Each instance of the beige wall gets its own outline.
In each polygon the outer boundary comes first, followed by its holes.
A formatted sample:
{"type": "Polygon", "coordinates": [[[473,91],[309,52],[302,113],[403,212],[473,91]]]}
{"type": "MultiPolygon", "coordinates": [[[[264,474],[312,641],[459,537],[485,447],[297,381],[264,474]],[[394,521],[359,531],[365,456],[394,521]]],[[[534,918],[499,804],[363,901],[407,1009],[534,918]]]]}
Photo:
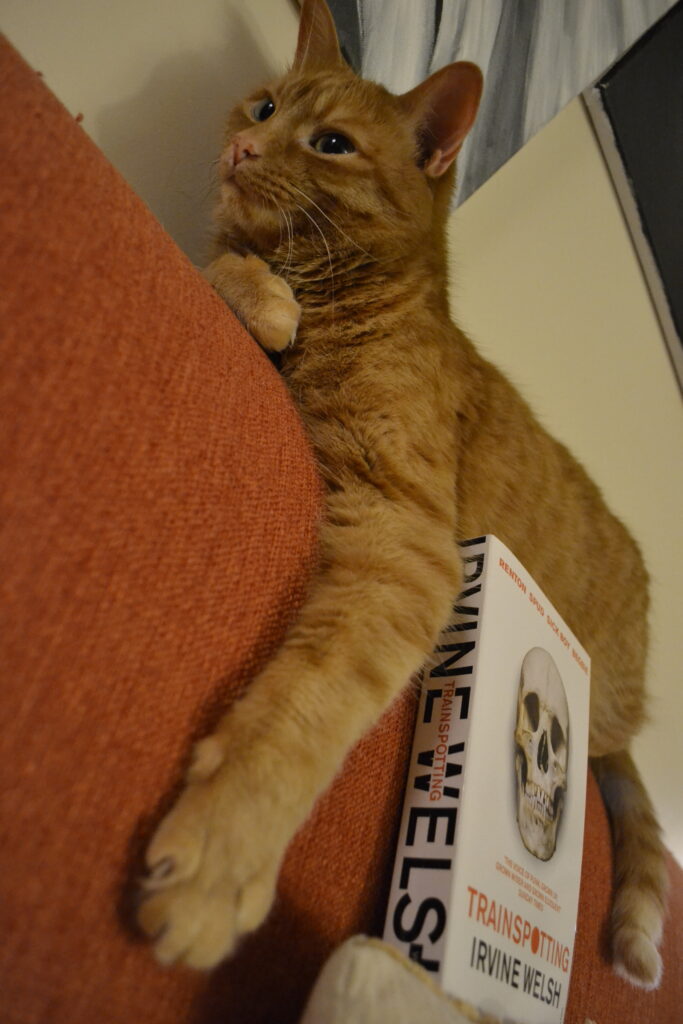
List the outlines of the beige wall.
{"type": "Polygon", "coordinates": [[[641,544],[652,578],[652,636],[649,677],[652,722],[635,743],[635,755],[659,811],[671,847],[683,861],[683,687],[680,682],[683,609],[683,406],[664,342],[618,204],[582,104],[577,99],[549,124],[451,218],[453,305],[458,320],[488,357],[504,369],[536,410],[545,426],[574,451],[600,486],[614,511],[626,522],[641,544]]]}
{"type": "MultiPolygon", "coordinates": [[[[636,744],[636,755],[655,800],[671,846],[683,861],[683,745],[680,739],[683,703],[680,675],[683,592],[680,567],[683,548],[683,410],[663,342],[616,200],[582,107],[577,100],[541,133],[452,217],[454,307],[459,320],[487,354],[510,374],[545,422],[584,461],[612,505],[641,541],[653,578],[652,651],[650,670],[653,722],[636,744]]],[[[0,21],[4,30],[73,112],[85,114],[83,124],[194,261],[202,262],[207,232],[211,171],[225,108],[253,83],[280,70],[292,56],[297,20],[290,0],[85,0],[0,0],[0,21]]]]}
{"type": "Polygon", "coordinates": [[[0,27],[34,67],[44,73],[48,83],[73,114],[83,114],[83,126],[196,264],[206,260],[213,165],[218,152],[223,120],[229,106],[248,88],[281,71],[293,56],[298,20],[291,0],[0,0],[0,27]]]}

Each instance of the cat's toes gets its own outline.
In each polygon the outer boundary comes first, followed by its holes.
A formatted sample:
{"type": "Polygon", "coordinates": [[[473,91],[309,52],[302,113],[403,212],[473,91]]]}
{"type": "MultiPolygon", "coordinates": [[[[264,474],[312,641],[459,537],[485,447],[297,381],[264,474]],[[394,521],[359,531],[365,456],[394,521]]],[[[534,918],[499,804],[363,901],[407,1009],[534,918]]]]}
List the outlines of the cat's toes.
{"type": "Polygon", "coordinates": [[[616,973],[638,987],[648,990],[656,989],[660,983],[662,972],[662,960],[656,945],[649,936],[640,930],[622,928],[614,938],[613,947],[614,966],[616,973]]]}
{"type": "Polygon", "coordinates": [[[250,331],[262,347],[270,351],[282,351],[294,342],[301,315],[301,308],[296,301],[289,285],[280,277],[269,273],[267,281],[260,297],[259,304],[252,314],[248,324],[250,331]]]}
{"type": "Polygon", "coordinates": [[[148,873],[143,882],[143,889],[149,892],[168,888],[196,875],[200,867],[206,841],[206,823],[210,820],[211,798],[210,790],[206,785],[192,784],[185,789],[173,810],[163,819],[149,845],[145,856],[148,873]]]}
{"type": "Polygon", "coordinates": [[[658,947],[663,931],[663,906],[660,900],[639,889],[624,887],[616,895],[613,910],[612,952],[615,972],[639,988],[650,990],[658,987],[662,973],[662,962],[658,947]]]}
{"type": "MultiPolygon", "coordinates": [[[[161,823],[147,850],[148,876],[142,881],[143,899],[138,910],[138,921],[143,931],[153,940],[157,959],[163,964],[182,963],[198,969],[209,969],[230,954],[240,936],[256,928],[265,918],[273,901],[280,857],[266,850],[258,829],[247,816],[230,814],[235,802],[224,778],[215,777],[207,781],[190,782],[173,809],[161,823]]],[[[207,744],[199,747],[199,760],[208,758],[203,767],[213,764],[215,751],[207,744]]]]}
{"type": "Polygon", "coordinates": [[[245,257],[228,252],[215,259],[203,272],[205,278],[231,308],[262,347],[270,351],[282,351],[294,342],[301,315],[301,309],[286,281],[271,271],[267,263],[251,253],[245,257]]]}
{"type": "Polygon", "coordinates": [[[200,970],[210,970],[231,953],[240,937],[258,927],[267,915],[275,895],[276,870],[269,868],[240,883],[226,871],[213,871],[203,864],[194,877],[152,891],[143,901],[138,912],[138,921],[145,934],[153,940],[156,958],[164,965],[179,963],[200,970]]]}
{"type": "Polygon", "coordinates": [[[191,764],[189,768],[187,777],[190,782],[205,780],[214,775],[224,762],[225,758],[225,748],[216,736],[210,736],[197,742],[194,747],[191,764]]]}
{"type": "Polygon", "coordinates": [[[147,935],[153,939],[156,958],[161,964],[168,965],[181,962],[198,969],[210,969],[232,951],[236,937],[234,903],[229,894],[223,894],[213,889],[210,894],[192,880],[153,893],[142,904],[138,913],[139,924],[147,935]]]}

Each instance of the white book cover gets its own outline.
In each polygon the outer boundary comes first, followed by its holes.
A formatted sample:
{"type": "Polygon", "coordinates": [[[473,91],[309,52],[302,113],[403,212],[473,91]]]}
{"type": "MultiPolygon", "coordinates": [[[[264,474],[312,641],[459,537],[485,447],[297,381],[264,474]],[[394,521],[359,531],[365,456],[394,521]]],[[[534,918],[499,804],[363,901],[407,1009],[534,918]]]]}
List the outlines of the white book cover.
{"type": "Polygon", "coordinates": [[[577,915],[582,856],[587,766],[590,661],[588,655],[528,573],[497,537],[489,536],[462,543],[466,582],[435,650],[421,671],[421,693],[384,938],[434,974],[446,991],[505,1021],[545,1024],[565,1019],[577,915]]]}

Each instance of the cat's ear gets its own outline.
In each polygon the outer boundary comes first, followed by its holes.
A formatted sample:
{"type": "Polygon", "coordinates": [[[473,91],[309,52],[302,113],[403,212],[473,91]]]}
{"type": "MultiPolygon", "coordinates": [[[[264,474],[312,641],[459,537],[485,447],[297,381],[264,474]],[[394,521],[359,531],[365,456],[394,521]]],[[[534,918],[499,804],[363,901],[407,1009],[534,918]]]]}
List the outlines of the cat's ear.
{"type": "Polygon", "coordinates": [[[465,139],[475,119],[483,87],[483,75],[475,64],[467,62],[456,62],[436,72],[414,89],[400,97],[401,105],[414,122],[421,149],[421,165],[427,176],[436,177],[443,175],[453,162],[465,139]]]}
{"type": "Polygon", "coordinates": [[[308,71],[345,65],[339,46],[334,20],[324,0],[302,0],[297,47],[293,67],[297,71],[308,71]]]}

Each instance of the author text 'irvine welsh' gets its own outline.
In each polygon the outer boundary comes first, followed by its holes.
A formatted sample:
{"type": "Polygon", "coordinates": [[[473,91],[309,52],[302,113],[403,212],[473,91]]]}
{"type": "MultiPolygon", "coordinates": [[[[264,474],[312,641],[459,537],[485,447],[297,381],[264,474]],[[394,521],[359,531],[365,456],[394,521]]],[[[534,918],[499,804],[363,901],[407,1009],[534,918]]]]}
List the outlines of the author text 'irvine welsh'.
{"type": "Polygon", "coordinates": [[[463,543],[466,579],[434,653],[421,672],[421,696],[384,937],[433,974],[448,991],[497,1016],[538,1024],[563,1020],[567,999],[579,892],[586,780],[590,661],[588,655],[526,571],[494,536],[463,543]]]}

